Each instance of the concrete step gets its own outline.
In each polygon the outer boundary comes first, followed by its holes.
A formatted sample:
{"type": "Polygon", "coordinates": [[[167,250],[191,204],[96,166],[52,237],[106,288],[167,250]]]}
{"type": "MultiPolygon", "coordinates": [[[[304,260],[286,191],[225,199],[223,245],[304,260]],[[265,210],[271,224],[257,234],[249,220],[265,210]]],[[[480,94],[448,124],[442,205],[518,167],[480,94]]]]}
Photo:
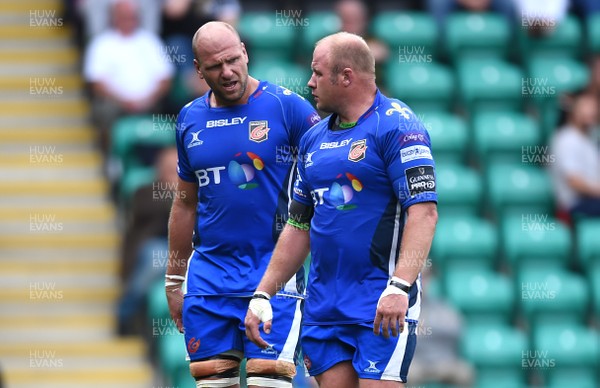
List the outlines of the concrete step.
{"type": "Polygon", "coordinates": [[[42,71],[26,75],[15,75],[7,76],[5,75],[0,77],[0,87],[3,91],[18,92],[29,92],[33,95],[44,95],[61,94],[68,90],[81,90],[83,84],[83,80],[79,74],[74,74],[60,75],[49,73],[46,71],[42,71]]]}
{"type": "Polygon", "coordinates": [[[27,316],[37,314],[43,314],[47,317],[72,314],[74,310],[82,314],[115,314],[116,299],[109,299],[101,301],[97,301],[90,303],[84,300],[79,301],[56,303],[24,303],[21,301],[5,301],[0,304],[1,311],[0,315],[13,314],[18,314],[23,316],[27,316]]]}
{"type": "Polygon", "coordinates": [[[102,164],[103,159],[98,152],[86,151],[68,151],[56,145],[40,145],[36,139],[36,145],[30,145],[27,150],[22,146],[12,146],[13,152],[9,153],[5,152],[0,157],[0,169],[7,168],[38,168],[48,165],[64,168],[71,168],[75,167],[80,168],[95,169],[102,164]]]}
{"type": "Polygon", "coordinates": [[[0,274],[0,290],[29,288],[31,292],[29,296],[44,295],[46,290],[61,289],[76,289],[121,287],[113,272],[91,272],[83,273],[80,271],[75,271],[71,272],[69,269],[61,271],[51,269],[46,271],[18,271],[0,274]]]}
{"type": "Polygon", "coordinates": [[[120,367],[111,367],[105,368],[89,366],[75,369],[67,368],[25,368],[9,370],[5,371],[5,377],[8,387],[13,388],[24,388],[35,384],[40,388],[40,382],[43,382],[43,387],[100,387],[123,388],[130,387],[135,385],[139,386],[152,387],[152,371],[150,367],[145,365],[135,366],[125,365],[120,367]]]}
{"type": "Polygon", "coordinates": [[[115,257],[105,257],[96,259],[82,258],[84,260],[75,260],[75,258],[67,259],[56,259],[34,258],[27,260],[19,260],[13,256],[8,257],[4,257],[0,264],[0,273],[7,274],[14,274],[19,277],[22,274],[57,272],[55,273],[67,273],[73,276],[78,276],[91,273],[116,275],[119,269],[119,258],[115,257]]]}
{"type": "MultiPolygon", "coordinates": [[[[76,49],[70,47],[66,47],[58,50],[44,50],[32,51],[20,49],[8,50],[0,52],[0,62],[3,64],[17,64],[19,65],[41,63],[45,66],[59,65],[68,66],[75,66],[79,61],[79,54],[76,49]]],[[[44,74],[45,69],[42,69],[43,71],[33,74],[44,74]]],[[[72,76],[75,77],[79,75],[75,74],[72,76]]]]}
{"type": "MultiPolygon", "coordinates": [[[[61,220],[66,222],[79,221],[87,222],[94,221],[102,223],[114,220],[116,216],[116,209],[112,204],[104,203],[94,207],[80,206],[42,207],[34,205],[29,207],[19,206],[10,206],[0,205],[0,221],[15,221],[30,220],[31,216],[42,215],[52,215],[61,220]]],[[[1,268],[2,262],[0,263],[1,268]]]]}
{"type": "Polygon", "coordinates": [[[63,8],[63,3],[59,0],[22,0],[18,1],[4,0],[0,2],[0,13],[24,13],[29,14],[29,11],[33,9],[38,10],[56,10],[61,12],[63,8]]]}
{"type": "Polygon", "coordinates": [[[81,288],[83,287],[68,288],[63,285],[53,281],[30,282],[24,279],[26,284],[20,287],[1,287],[0,303],[20,302],[34,305],[51,304],[59,305],[64,303],[77,302],[85,302],[89,303],[102,302],[110,302],[115,301],[120,294],[120,290],[112,286],[81,288]]]}
{"type": "Polygon", "coordinates": [[[59,248],[63,249],[70,248],[81,248],[86,247],[89,249],[114,247],[119,243],[120,237],[114,231],[102,233],[91,233],[67,234],[47,232],[48,233],[27,233],[23,234],[19,233],[3,233],[0,237],[0,245],[3,249],[7,249],[23,248],[33,246],[38,246],[48,248],[59,248]]]}
{"type": "Polygon", "coordinates": [[[0,40],[23,41],[41,41],[45,42],[55,40],[69,39],[71,36],[70,28],[64,24],[64,20],[61,18],[56,10],[41,10],[29,9],[32,13],[28,23],[18,24],[8,24],[0,25],[0,40]],[[35,12],[43,12],[37,14],[35,12]]]}
{"type": "Polygon", "coordinates": [[[25,196],[32,195],[40,197],[45,196],[73,196],[96,195],[107,193],[108,188],[108,184],[104,179],[96,178],[89,179],[84,181],[80,180],[71,180],[70,177],[64,177],[60,182],[52,179],[33,181],[13,181],[9,182],[5,181],[0,181],[0,192],[2,196],[21,195],[25,196]]]}
{"type": "Polygon", "coordinates": [[[6,131],[8,132],[12,132],[16,129],[23,129],[36,128],[39,130],[43,130],[47,128],[54,128],[61,127],[65,129],[86,127],[90,126],[89,117],[85,116],[76,116],[72,115],[62,116],[18,116],[12,115],[10,116],[0,116],[0,132],[6,131]]]}
{"type": "Polygon", "coordinates": [[[93,127],[74,127],[70,128],[58,127],[38,128],[40,127],[16,127],[9,129],[0,129],[0,144],[5,144],[10,143],[11,149],[16,142],[23,149],[29,149],[33,142],[40,144],[50,144],[63,146],[70,145],[72,150],[81,150],[82,145],[90,149],[89,143],[92,143],[96,138],[93,127]]]}
{"type": "Polygon", "coordinates": [[[66,100],[60,98],[60,95],[49,95],[48,97],[25,100],[21,100],[7,101],[0,105],[0,115],[7,117],[37,116],[38,117],[62,117],[67,116],[88,117],[90,112],[90,108],[88,104],[85,100],[79,98],[66,100]]]}

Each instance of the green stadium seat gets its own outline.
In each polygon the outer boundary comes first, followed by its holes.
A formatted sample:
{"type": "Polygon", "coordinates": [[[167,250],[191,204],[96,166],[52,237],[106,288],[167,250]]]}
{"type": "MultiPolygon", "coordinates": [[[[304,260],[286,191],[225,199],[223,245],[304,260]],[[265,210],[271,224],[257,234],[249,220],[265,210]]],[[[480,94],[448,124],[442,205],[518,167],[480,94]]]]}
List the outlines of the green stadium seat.
{"type": "Polygon", "coordinates": [[[549,388],[575,387],[580,388],[597,388],[599,384],[592,371],[579,368],[574,368],[567,370],[561,369],[554,371],[550,371],[548,377],[546,386],[549,388]]]}
{"type": "Polygon", "coordinates": [[[593,262],[600,262],[600,220],[596,219],[584,219],[576,223],[576,239],[578,263],[582,268],[589,268],[593,262]]]}
{"type": "Polygon", "coordinates": [[[542,55],[561,57],[576,57],[582,55],[584,46],[582,43],[584,39],[583,30],[579,19],[573,15],[568,15],[563,19],[557,23],[555,28],[548,34],[539,37],[535,37],[527,33],[526,28],[520,28],[517,30],[518,40],[522,58],[527,58],[533,55],[544,54],[542,55]]]}
{"type": "MultiPolygon", "coordinates": [[[[475,377],[475,388],[504,388],[508,387],[513,388],[528,388],[528,386],[525,382],[525,377],[523,372],[515,368],[487,368],[479,367],[475,377]]],[[[454,385],[452,388],[456,388],[454,385]]]]}
{"type": "Polygon", "coordinates": [[[450,60],[463,59],[469,57],[487,57],[506,58],[511,38],[511,30],[508,22],[505,17],[497,13],[469,12],[456,12],[448,16],[445,28],[445,50],[450,60]]]}
{"type": "Polygon", "coordinates": [[[126,116],[117,120],[112,129],[112,154],[121,161],[123,173],[133,167],[148,167],[147,163],[139,151],[146,148],[155,149],[171,146],[175,146],[175,136],[176,118],[165,115],[137,115],[133,116],[126,116]]]}
{"type": "Polygon", "coordinates": [[[440,217],[437,226],[431,249],[431,257],[434,263],[442,272],[451,267],[462,267],[480,269],[490,269],[494,267],[498,245],[497,234],[493,223],[481,218],[464,216],[456,217],[440,217]]]}
{"type": "Polygon", "coordinates": [[[163,280],[159,280],[154,283],[149,289],[147,297],[147,315],[149,320],[165,320],[170,319],[170,315],[165,293],[165,285],[163,280]]]}
{"type": "MultiPolygon", "coordinates": [[[[481,165],[485,167],[497,162],[518,163],[524,162],[525,157],[523,151],[523,147],[531,147],[535,152],[541,143],[540,131],[536,121],[529,116],[518,112],[510,111],[506,112],[489,112],[475,113],[473,119],[473,136],[474,148],[476,151],[481,165]]],[[[535,163],[535,155],[534,153],[531,165],[535,163]]]]}
{"type": "Polygon", "coordinates": [[[471,112],[476,112],[484,110],[492,111],[523,110],[523,100],[521,92],[523,73],[519,67],[502,60],[494,58],[478,58],[476,59],[467,59],[459,61],[456,66],[457,70],[459,96],[466,109],[471,112]]]}
{"type": "Polygon", "coordinates": [[[537,351],[540,360],[545,360],[548,364],[552,362],[552,368],[540,368],[542,373],[546,375],[548,382],[553,382],[552,386],[556,386],[557,380],[563,380],[568,377],[575,378],[565,386],[572,387],[581,387],[575,382],[579,380],[588,381],[597,371],[599,363],[599,353],[600,339],[597,331],[584,326],[570,323],[564,323],[555,318],[554,323],[533,327],[532,338],[533,349],[537,351]]]}
{"type": "Polygon", "coordinates": [[[503,217],[501,225],[503,256],[511,267],[517,269],[526,267],[555,268],[566,268],[569,263],[572,247],[570,231],[565,225],[545,213],[526,212],[519,214],[509,214],[503,217]]]}
{"type": "Polygon", "coordinates": [[[511,280],[506,276],[490,270],[475,269],[466,267],[453,268],[448,265],[444,272],[447,300],[461,311],[469,323],[496,322],[509,324],[514,310],[515,298],[511,280]]]}
{"type": "Polygon", "coordinates": [[[191,375],[189,369],[182,369],[175,374],[174,382],[173,380],[174,387],[181,388],[197,388],[196,383],[194,379],[191,375]]]}
{"type": "Polygon", "coordinates": [[[156,174],[155,167],[133,167],[126,171],[121,178],[120,185],[120,191],[121,197],[125,202],[129,201],[139,188],[154,181],[156,174]]]}
{"type": "Polygon", "coordinates": [[[164,374],[172,381],[178,378],[182,371],[187,371],[189,376],[189,364],[186,358],[187,355],[185,341],[183,334],[177,332],[177,331],[173,323],[172,330],[169,330],[168,334],[159,336],[158,339],[158,348],[159,364],[164,374]]]}
{"type": "Polygon", "coordinates": [[[445,111],[450,110],[453,104],[454,96],[454,80],[452,72],[444,65],[434,62],[420,62],[406,63],[393,61],[388,64],[386,72],[387,87],[390,96],[400,99],[406,103],[416,112],[438,110],[445,111]]]}
{"type": "Polygon", "coordinates": [[[592,264],[591,268],[586,271],[588,274],[588,281],[590,288],[592,296],[593,304],[593,309],[596,317],[600,320],[600,262],[596,262],[592,264]]]}
{"type": "Polygon", "coordinates": [[[280,61],[256,60],[249,63],[249,72],[254,77],[261,80],[266,80],[286,88],[308,99],[312,92],[307,84],[311,74],[309,68],[292,63],[280,61]]]}
{"type": "Polygon", "coordinates": [[[596,13],[588,16],[587,19],[587,26],[588,48],[589,52],[596,54],[600,53],[600,14],[596,13]]]}
{"type": "Polygon", "coordinates": [[[371,29],[373,36],[385,43],[390,48],[392,61],[414,62],[419,61],[431,60],[436,55],[438,34],[437,26],[432,16],[423,12],[391,11],[389,12],[380,12],[374,17],[371,23],[371,29]]]}
{"type": "Polygon", "coordinates": [[[507,325],[498,323],[493,323],[487,324],[482,323],[467,325],[462,335],[460,347],[463,357],[477,368],[477,370],[488,371],[492,370],[503,371],[518,375],[522,369],[522,365],[521,360],[523,352],[529,348],[527,336],[519,330],[507,325]]]}
{"type": "Polygon", "coordinates": [[[512,212],[520,214],[552,214],[554,207],[554,201],[551,181],[548,173],[539,167],[523,164],[497,164],[491,166],[487,169],[486,182],[488,204],[493,212],[497,215],[512,212]]]}
{"type": "Polygon", "coordinates": [[[247,43],[247,46],[251,60],[257,59],[286,60],[291,60],[294,56],[294,51],[297,40],[296,32],[299,28],[285,24],[287,20],[293,21],[294,18],[287,19],[277,15],[276,12],[270,11],[268,12],[247,12],[242,14],[237,27],[243,41],[247,43]]]}
{"type": "Polygon", "coordinates": [[[538,268],[525,268],[520,270],[516,277],[517,281],[515,286],[520,304],[520,310],[529,323],[531,327],[543,324],[559,322],[575,324],[585,322],[590,300],[586,280],[580,275],[558,268],[538,268]]]}
{"type": "Polygon", "coordinates": [[[300,46],[299,48],[304,58],[308,58],[310,63],[315,45],[317,41],[326,36],[333,33],[339,32],[341,28],[341,21],[335,12],[331,11],[319,11],[315,12],[307,13],[307,19],[309,24],[309,28],[302,28],[300,35],[300,46]]]}
{"type": "Polygon", "coordinates": [[[437,165],[452,163],[466,163],[466,150],[468,143],[468,133],[465,121],[459,116],[443,111],[416,111],[424,126],[429,133],[432,145],[432,152],[437,165]]]}
{"type": "Polygon", "coordinates": [[[529,98],[534,105],[539,110],[544,137],[546,139],[552,134],[558,124],[559,108],[559,96],[564,93],[576,91],[586,86],[590,78],[590,73],[588,67],[583,63],[571,58],[565,57],[547,57],[542,55],[532,56],[528,63],[528,77],[523,80],[522,89],[523,98],[529,98]]]}
{"type": "Polygon", "coordinates": [[[434,157],[436,161],[436,190],[438,194],[438,211],[441,217],[463,215],[476,216],[481,213],[481,209],[483,196],[483,188],[481,176],[476,170],[459,164],[451,163],[445,163],[437,159],[434,146],[434,157]]]}

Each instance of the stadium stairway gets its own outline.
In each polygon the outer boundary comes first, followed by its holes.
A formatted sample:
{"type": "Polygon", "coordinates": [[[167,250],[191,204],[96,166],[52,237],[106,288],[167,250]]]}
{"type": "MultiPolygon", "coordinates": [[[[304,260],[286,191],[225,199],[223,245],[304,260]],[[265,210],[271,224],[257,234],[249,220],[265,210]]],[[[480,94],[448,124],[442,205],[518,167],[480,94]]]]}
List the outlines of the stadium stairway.
{"type": "Polygon", "coordinates": [[[94,147],[94,134],[89,122],[89,109],[82,92],[82,81],[78,71],[78,52],[71,42],[60,12],[62,0],[0,0],[0,366],[4,387],[13,388],[122,388],[147,388],[153,386],[152,369],[146,358],[147,350],[141,339],[116,337],[114,333],[114,304],[119,292],[117,247],[119,243],[116,211],[108,196],[108,185],[103,176],[101,156],[94,147]]]}

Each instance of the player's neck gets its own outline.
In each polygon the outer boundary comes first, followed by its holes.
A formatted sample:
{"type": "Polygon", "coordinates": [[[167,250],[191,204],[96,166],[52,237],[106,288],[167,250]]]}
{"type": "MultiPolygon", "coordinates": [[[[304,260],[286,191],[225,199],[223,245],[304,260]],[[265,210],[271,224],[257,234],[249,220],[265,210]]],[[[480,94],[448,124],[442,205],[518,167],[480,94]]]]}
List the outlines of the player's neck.
{"type": "Polygon", "coordinates": [[[358,98],[353,101],[348,101],[348,103],[343,105],[343,109],[337,112],[339,121],[342,123],[348,123],[357,122],[360,117],[373,105],[375,97],[375,93],[367,95],[364,94],[360,95],[356,94],[358,98]]]}

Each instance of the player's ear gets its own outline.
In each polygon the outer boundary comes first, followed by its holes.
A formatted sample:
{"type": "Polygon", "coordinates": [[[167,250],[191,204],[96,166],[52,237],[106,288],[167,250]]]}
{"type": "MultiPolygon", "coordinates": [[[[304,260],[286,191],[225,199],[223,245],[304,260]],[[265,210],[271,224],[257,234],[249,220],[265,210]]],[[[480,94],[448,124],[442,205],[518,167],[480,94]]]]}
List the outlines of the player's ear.
{"type": "Polygon", "coordinates": [[[342,71],[342,81],[343,85],[347,87],[348,86],[352,83],[353,79],[353,73],[351,69],[349,68],[344,68],[342,71]]]}
{"type": "Polygon", "coordinates": [[[203,79],[204,78],[202,74],[200,69],[200,65],[197,59],[195,59],[193,60],[194,66],[199,77],[199,78],[203,79]]]}
{"type": "Polygon", "coordinates": [[[247,64],[249,60],[248,57],[247,51],[244,43],[242,42],[241,41],[241,45],[244,57],[245,57],[245,61],[247,64]]]}

